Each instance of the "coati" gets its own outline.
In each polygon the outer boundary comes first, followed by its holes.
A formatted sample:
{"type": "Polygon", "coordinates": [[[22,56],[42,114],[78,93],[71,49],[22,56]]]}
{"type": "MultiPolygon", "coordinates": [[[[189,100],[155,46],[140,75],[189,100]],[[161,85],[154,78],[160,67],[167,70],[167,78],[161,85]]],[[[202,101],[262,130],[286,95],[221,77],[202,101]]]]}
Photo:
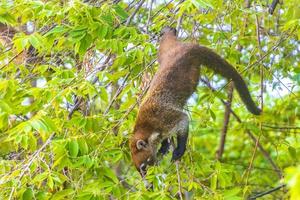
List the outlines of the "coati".
{"type": "Polygon", "coordinates": [[[172,161],[180,159],[185,152],[188,135],[188,128],[189,123],[187,114],[183,113],[183,108],[189,98],[196,89],[199,80],[200,72],[200,66],[203,65],[212,69],[226,78],[232,80],[242,100],[249,111],[255,115],[259,115],[261,111],[255,104],[244,81],[238,72],[229,63],[207,47],[201,46],[196,44],[180,42],[177,38],[176,33],[176,29],[169,27],[165,27],[162,31],[162,35],[159,47],[158,60],[160,66],[151,83],[148,91],[140,106],[134,128],[134,133],[130,141],[130,146],[132,158],[135,166],[142,176],[145,176],[147,165],[153,165],[156,161],[157,153],[166,154],[170,146],[169,138],[174,132],[177,136],[177,147],[173,150],[172,161]],[[161,146],[157,152],[159,143],[161,146]]]}

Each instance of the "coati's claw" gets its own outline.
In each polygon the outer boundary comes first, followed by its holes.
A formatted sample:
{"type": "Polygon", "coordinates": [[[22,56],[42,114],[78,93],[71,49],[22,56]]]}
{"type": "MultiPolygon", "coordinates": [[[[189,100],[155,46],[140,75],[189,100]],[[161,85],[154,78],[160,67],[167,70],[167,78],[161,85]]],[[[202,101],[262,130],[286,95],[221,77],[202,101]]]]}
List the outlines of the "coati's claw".
{"type": "Polygon", "coordinates": [[[167,139],[163,140],[163,141],[160,148],[158,152],[159,154],[164,155],[168,153],[170,144],[169,139],[167,139]]]}
{"type": "Polygon", "coordinates": [[[168,153],[169,149],[169,147],[167,146],[163,146],[159,149],[158,153],[162,155],[166,155],[168,153]]]}
{"type": "Polygon", "coordinates": [[[185,151],[181,149],[175,149],[173,152],[172,158],[171,161],[175,161],[180,159],[184,154],[185,151]]]}

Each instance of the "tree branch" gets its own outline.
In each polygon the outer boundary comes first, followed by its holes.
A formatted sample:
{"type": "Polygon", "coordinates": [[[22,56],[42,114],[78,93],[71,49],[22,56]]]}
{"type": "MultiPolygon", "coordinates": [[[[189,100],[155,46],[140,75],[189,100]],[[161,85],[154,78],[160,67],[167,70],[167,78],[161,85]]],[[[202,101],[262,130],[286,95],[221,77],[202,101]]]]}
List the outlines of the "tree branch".
{"type": "Polygon", "coordinates": [[[249,200],[254,200],[258,198],[266,195],[276,191],[280,189],[285,187],[287,185],[283,184],[281,185],[280,185],[276,187],[271,189],[264,192],[259,193],[249,198],[249,200]]]}
{"type": "Polygon", "coordinates": [[[146,0],[141,0],[132,14],[128,17],[126,22],[125,25],[126,26],[128,26],[138,11],[141,7],[145,1],[146,0]]]}
{"type": "MultiPolygon", "coordinates": [[[[253,163],[255,158],[259,142],[263,131],[262,124],[262,120],[260,120],[259,124],[260,132],[258,137],[256,141],[252,156],[250,161],[248,169],[246,171],[246,184],[248,183],[248,179],[251,172],[253,163]]],[[[260,91],[261,109],[263,115],[263,108],[264,100],[263,96],[264,86],[264,69],[263,64],[261,64],[260,69],[260,91]]],[[[260,37],[261,39],[260,30],[260,25],[259,20],[257,14],[256,16],[256,27],[257,39],[259,50],[259,56],[261,59],[261,54],[262,50],[261,46],[261,42],[260,37]]]]}
{"type": "MultiPolygon", "coordinates": [[[[55,135],[55,133],[51,134],[50,136],[40,148],[33,154],[32,155],[27,164],[25,164],[20,168],[22,168],[21,172],[22,171],[20,175],[19,176],[19,181],[21,181],[21,180],[25,174],[29,169],[32,164],[37,156],[49,145],[55,135]]],[[[12,187],[12,189],[10,193],[9,200],[12,199],[13,199],[13,195],[16,188],[17,187],[12,187]]]]}
{"type": "MultiPolygon", "coordinates": [[[[68,116],[68,120],[69,120],[73,117],[72,116],[77,109],[78,109],[80,105],[83,100],[83,98],[77,96],[75,97],[75,101],[74,105],[69,112],[68,116]]],[[[106,68],[107,67],[105,67],[110,60],[112,56],[112,55],[110,52],[100,68],[97,70],[102,71],[106,68]]],[[[92,81],[92,84],[95,84],[98,80],[98,76],[96,75],[92,81]]]]}
{"type": "MultiPolygon", "coordinates": [[[[255,144],[257,143],[258,147],[258,148],[263,155],[269,162],[273,168],[276,172],[279,178],[283,178],[281,177],[283,176],[281,170],[279,168],[272,159],[269,154],[264,148],[259,141],[258,144],[256,137],[250,132],[252,131],[246,130],[246,133],[254,143],[255,144]]],[[[217,92],[217,90],[212,87],[208,81],[202,78],[200,78],[201,83],[202,82],[210,88],[213,92],[217,92]]],[[[240,117],[231,109],[230,110],[231,114],[233,115],[236,120],[240,123],[242,123],[242,121],[240,117]]],[[[220,99],[223,104],[226,105],[226,102],[222,99],[220,99]]]]}
{"type": "Polygon", "coordinates": [[[300,129],[300,127],[285,126],[277,126],[265,124],[262,125],[262,126],[273,129],[278,129],[283,130],[281,129],[285,130],[296,129],[294,130],[300,129]]]}
{"type": "Polygon", "coordinates": [[[233,96],[233,92],[234,86],[232,81],[229,86],[228,95],[228,100],[225,105],[224,121],[221,133],[220,142],[219,149],[218,147],[217,154],[217,159],[220,160],[221,160],[224,150],[226,137],[228,128],[228,126],[230,118],[230,114],[231,106],[233,96]]]}

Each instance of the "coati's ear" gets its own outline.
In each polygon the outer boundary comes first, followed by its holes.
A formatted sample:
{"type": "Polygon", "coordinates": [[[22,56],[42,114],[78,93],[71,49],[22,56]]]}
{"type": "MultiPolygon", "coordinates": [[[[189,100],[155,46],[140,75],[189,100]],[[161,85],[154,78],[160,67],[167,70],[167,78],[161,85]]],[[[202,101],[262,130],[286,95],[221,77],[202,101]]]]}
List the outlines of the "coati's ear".
{"type": "Polygon", "coordinates": [[[137,139],[136,146],[138,150],[141,150],[147,148],[147,144],[148,145],[144,140],[139,139],[138,141],[137,139]]]}
{"type": "Polygon", "coordinates": [[[176,36],[177,32],[175,28],[168,26],[164,27],[161,31],[161,36],[165,34],[165,33],[169,33],[170,32],[174,35],[176,36]]]}

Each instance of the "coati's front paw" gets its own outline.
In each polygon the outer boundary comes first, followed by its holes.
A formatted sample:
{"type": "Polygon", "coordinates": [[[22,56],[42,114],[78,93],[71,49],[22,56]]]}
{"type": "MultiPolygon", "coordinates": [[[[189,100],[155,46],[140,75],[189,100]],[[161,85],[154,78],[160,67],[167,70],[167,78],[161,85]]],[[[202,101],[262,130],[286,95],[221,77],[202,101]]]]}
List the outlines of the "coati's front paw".
{"type": "Polygon", "coordinates": [[[186,149],[177,149],[177,148],[173,151],[172,160],[173,161],[179,160],[184,154],[185,150],[186,149]]]}
{"type": "Polygon", "coordinates": [[[159,152],[159,154],[163,155],[167,154],[169,150],[169,146],[161,146],[161,147],[158,152],[159,152]]]}
{"type": "Polygon", "coordinates": [[[169,149],[170,143],[169,139],[165,139],[162,143],[160,148],[158,152],[159,154],[164,155],[168,153],[169,149]]]}

